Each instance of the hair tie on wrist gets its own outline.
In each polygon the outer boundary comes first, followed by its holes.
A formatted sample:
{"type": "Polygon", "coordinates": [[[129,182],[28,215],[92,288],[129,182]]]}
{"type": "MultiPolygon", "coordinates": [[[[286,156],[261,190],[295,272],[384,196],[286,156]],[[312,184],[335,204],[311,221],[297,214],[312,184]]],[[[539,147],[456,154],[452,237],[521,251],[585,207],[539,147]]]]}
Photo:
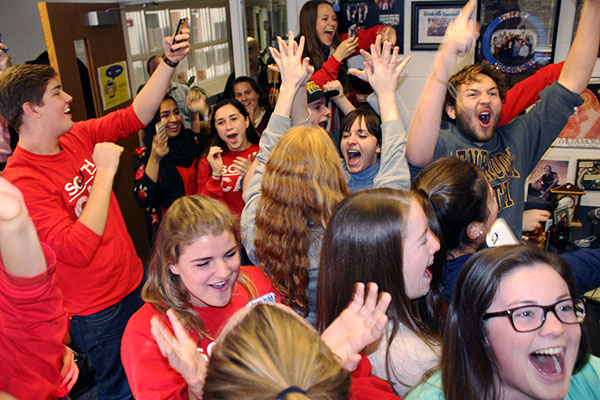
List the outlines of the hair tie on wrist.
{"type": "Polygon", "coordinates": [[[306,394],[306,392],[298,387],[296,386],[291,386],[286,389],[282,390],[277,396],[276,399],[279,400],[284,400],[286,396],[290,393],[297,393],[306,394]]]}
{"type": "Polygon", "coordinates": [[[178,66],[179,62],[174,62],[165,56],[164,55],[163,60],[169,67],[176,68],[178,66]]]}

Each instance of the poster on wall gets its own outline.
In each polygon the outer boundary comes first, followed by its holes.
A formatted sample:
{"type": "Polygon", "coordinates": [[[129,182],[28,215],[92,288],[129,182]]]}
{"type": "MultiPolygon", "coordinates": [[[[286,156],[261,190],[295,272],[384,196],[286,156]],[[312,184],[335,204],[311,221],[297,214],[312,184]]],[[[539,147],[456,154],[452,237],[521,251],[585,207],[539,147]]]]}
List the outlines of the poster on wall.
{"type": "Polygon", "coordinates": [[[567,183],[567,176],[569,161],[565,160],[542,159],[527,178],[527,201],[542,202],[551,202],[552,196],[550,189],[555,188],[563,184],[567,183]]]}
{"type": "Polygon", "coordinates": [[[338,30],[339,34],[356,35],[359,30],[367,29],[379,25],[385,25],[395,27],[397,39],[396,45],[400,48],[400,53],[403,53],[404,13],[404,0],[334,0],[333,5],[338,17],[338,30]]]}
{"type": "Polygon", "coordinates": [[[568,123],[563,129],[553,144],[553,146],[564,147],[573,147],[600,148],[600,78],[591,78],[587,87],[581,95],[584,102],[569,119],[568,123]]]}
{"type": "Polygon", "coordinates": [[[501,71],[509,75],[509,87],[533,73],[540,68],[554,61],[554,55],[556,39],[556,29],[558,25],[558,12],[560,8],[560,0],[495,0],[485,1],[479,0],[478,9],[478,20],[481,24],[480,31],[480,39],[477,43],[476,56],[477,61],[486,60],[501,71]]]}
{"type": "Polygon", "coordinates": [[[99,67],[98,71],[100,90],[103,106],[103,110],[105,111],[130,100],[131,97],[129,89],[129,83],[128,79],[126,61],[119,62],[99,67]]]}

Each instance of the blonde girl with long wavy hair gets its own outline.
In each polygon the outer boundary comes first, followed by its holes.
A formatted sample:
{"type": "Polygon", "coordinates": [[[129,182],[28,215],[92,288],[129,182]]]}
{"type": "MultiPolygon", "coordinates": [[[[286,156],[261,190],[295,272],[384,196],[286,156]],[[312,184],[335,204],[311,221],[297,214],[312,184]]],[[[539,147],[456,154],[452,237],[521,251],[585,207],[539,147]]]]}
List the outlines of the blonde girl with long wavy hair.
{"type": "Polygon", "coordinates": [[[345,179],[337,151],[326,132],[321,128],[296,127],[287,132],[276,145],[266,165],[262,183],[262,193],[256,216],[256,233],[255,237],[256,255],[261,265],[268,273],[278,290],[291,306],[312,322],[316,311],[316,287],[321,238],[336,204],[348,195],[345,179]]]}
{"type": "Polygon", "coordinates": [[[241,224],[242,241],[250,259],[262,268],[272,279],[276,288],[289,305],[314,324],[316,316],[316,283],[321,237],[335,205],[349,194],[337,151],[324,129],[303,126],[290,129],[293,120],[308,122],[305,84],[312,71],[307,59],[302,59],[304,38],[296,45],[290,32],[289,45],[279,37],[279,51],[270,49],[282,75],[282,83],[278,100],[268,126],[261,137],[260,148],[256,158],[257,164],[253,177],[245,193],[246,205],[242,213],[241,224]]]}
{"type": "Polygon", "coordinates": [[[205,196],[195,195],[180,198],[172,204],[160,225],[148,269],[148,276],[142,291],[142,298],[146,303],[131,318],[125,330],[121,347],[121,357],[134,397],[141,398],[154,395],[163,398],[187,398],[189,394],[185,380],[169,366],[168,362],[162,355],[150,331],[150,321],[155,315],[167,323],[166,311],[171,308],[180,318],[194,341],[198,352],[204,357],[209,358],[216,338],[231,315],[248,304],[278,301],[279,296],[273,288],[270,280],[257,267],[241,267],[235,218],[223,203],[205,196]]]}

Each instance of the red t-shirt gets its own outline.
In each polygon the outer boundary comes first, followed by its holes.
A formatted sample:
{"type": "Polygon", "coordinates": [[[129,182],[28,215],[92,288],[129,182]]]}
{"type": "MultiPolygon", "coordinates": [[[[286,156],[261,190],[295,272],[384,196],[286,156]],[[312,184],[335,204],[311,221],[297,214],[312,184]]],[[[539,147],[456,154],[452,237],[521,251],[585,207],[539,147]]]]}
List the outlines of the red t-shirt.
{"type": "MultiPolygon", "coordinates": [[[[151,304],[146,303],[130,319],[123,335],[121,347],[121,359],[134,397],[142,399],[187,399],[187,386],[180,374],[170,367],[167,358],[163,357],[152,335],[150,321],[154,315],[161,315],[151,304]]],[[[247,305],[262,302],[281,302],[280,296],[273,287],[271,281],[259,268],[252,266],[242,266],[241,271],[252,283],[256,289],[256,296],[252,296],[240,283],[236,283],[230,303],[223,308],[211,307],[194,307],[195,311],[201,316],[212,339],[204,336],[198,346],[198,351],[209,357],[215,340],[220,333],[224,325],[235,312],[247,305]]],[[[160,316],[163,322],[172,329],[170,322],[166,316],[160,316]]],[[[198,341],[198,336],[194,331],[190,331],[191,336],[198,341]]]]}
{"type": "Polygon", "coordinates": [[[63,296],[57,286],[55,273],[56,257],[50,247],[42,243],[42,247],[48,266],[46,271],[34,277],[17,277],[10,274],[5,270],[0,258],[0,391],[6,391],[21,400],[51,398],[51,394],[60,386],[62,361],[65,350],[63,342],[68,329],[68,317],[63,302],[63,296]]]}
{"type": "Polygon", "coordinates": [[[375,399],[380,400],[397,400],[401,398],[394,394],[393,390],[389,384],[383,380],[371,374],[372,368],[370,361],[365,355],[361,353],[361,360],[356,368],[352,373],[351,393],[348,400],[371,400],[375,399]]]}
{"type": "Polygon", "coordinates": [[[63,292],[65,305],[72,315],[88,315],[102,310],[117,303],[136,288],[141,281],[143,273],[142,264],[136,253],[115,197],[112,192],[104,235],[100,236],[78,221],[88,199],[97,169],[92,157],[95,144],[102,142],[114,142],[144,127],[131,107],[110,113],[101,118],[75,123],[71,129],[59,138],[61,152],[51,155],[40,155],[29,152],[18,146],[9,160],[2,176],[19,188],[22,193],[30,215],[35,225],[39,238],[53,249],[57,257],[56,271],[60,288],[63,292]]]}
{"type": "Polygon", "coordinates": [[[239,217],[245,204],[242,198],[242,177],[234,170],[233,161],[238,157],[242,157],[253,161],[259,149],[259,145],[251,144],[249,148],[243,151],[229,151],[226,155],[222,155],[223,164],[222,179],[214,179],[212,176],[212,170],[209,164],[206,156],[201,159],[198,166],[198,176],[197,180],[198,194],[204,195],[224,202],[233,214],[239,217]]]}
{"type": "Polygon", "coordinates": [[[539,94],[546,86],[550,85],[559,78],[564,62],[556,64],[550,64],[540,69],[536,73],[514,85],[511,89],[507,91],[503,100],[502,111],[498,126],[501,126],[510,122],[538,100],[539,100],[539,94]]]}

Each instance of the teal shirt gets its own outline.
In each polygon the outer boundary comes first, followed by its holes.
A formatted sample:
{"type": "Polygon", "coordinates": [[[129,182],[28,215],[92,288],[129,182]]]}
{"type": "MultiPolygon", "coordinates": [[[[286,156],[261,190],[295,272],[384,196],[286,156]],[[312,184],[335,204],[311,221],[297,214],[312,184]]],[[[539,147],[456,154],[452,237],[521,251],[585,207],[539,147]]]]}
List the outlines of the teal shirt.
{"type": "MultiPolygon", "coordinates": [[[[572,376],[569,391],[565,400],[594,400],[600,398],[600,359],[591,355],[589,362],[576,374],[572,376]]],[[[445,396],[442,390],[441,373],[442,372],[438,371],[430,377],[430,378],[416,386],[403,398],[406,400],[444,400],[445,396]]]]}

